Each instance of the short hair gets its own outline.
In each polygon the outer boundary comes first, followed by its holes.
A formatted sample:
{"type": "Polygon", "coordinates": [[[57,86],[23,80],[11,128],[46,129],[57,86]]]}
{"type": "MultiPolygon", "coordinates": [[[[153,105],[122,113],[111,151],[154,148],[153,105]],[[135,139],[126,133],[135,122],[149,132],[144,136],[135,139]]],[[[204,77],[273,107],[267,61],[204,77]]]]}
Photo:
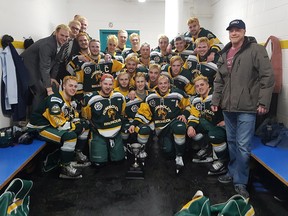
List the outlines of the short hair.
{"type": "Polygon", "coordinates": [[[201,38],[197,38],[195,41],[196,48],[199,44],[200,43],[202,43],[203,42],[207,44],[208,46],[209,47],[210,47],[210,43],[208,38],[206,37],[199,37],[201,38]]]}
{"type": "Polygon", "coordinates": [[[116,44],[117,47],[118,43],[118,38],[114,35],[108,35],[107,38],[107,46],[110,41],[115,44],[116,44]]]}
{"type": "Polygon", "coordinates": [[[192,17],[187,20],[187,25],[189,25],[193,23],[195,23],[199,25],[200,25],[199,20],[197,17],[192,17]]]}
{"type": "Polygon", "coordinates": [[[140,38],[139,34],[136,33],[132,33],[129,37],[130,42],[132,39],[132,38],[137,37],[139,40],[140,42],[140,38]]]}
{"type": "Polygon", "coordinates": [[[100,41],[96,39],[91,39],[89,42],[89,44],[93,42],[98,42],[100,45],[100,41]]]}
{"type": "Polygon", "coordinates": [[[168,75],[161,74],[158,78],[158,82],[159,84],[159,80],[163,79],[167,79],[167,80],[170,85],[170,77],[166,76],[168,75]]]}
{"type": "Polygon", "coordinates": [[[175,37],[174,40],[175,41],[185,41],[184,35],[179,35],[175,37]]]}
{"type": "Polygon", "coordinates": [[[83,32],[81,32],[77,35],[76,40],[77,38],[77,42],[78,40],[81,36],[85,36],[89,42],[90,40],[90,39],[87,33],[83,32]]]}
{"type": "Polygon", "coordinates": [[[137,54],[133,53],[129,54],[125,59],[125,63],[129,61],[132,61],[138,64],[139,63],[139,59],[137,54]]]}
{"type": "Polygon", "coordinates": [[[69,22],[68,26],[71,28],[72,25],[75,24],[80,26],[81,28],[81,23],[77,20],[73,20],[69,22]]]}
{"type": "Polygon", "coordinates": [[[118,32],[118,36],[120,33],[125,33],[128,37],[128,32],[125,30],[119,30],[118,32]]]}
{"type": "Polygon", "coordinates": [[[114,79],[112,75],[110,74],[103,74],[100,81],[102,82],[107,79],[111,79],[112,83],[114,82],[114,79]]]}
{"type": "Polygon", "coordinates": [[[150,50],[150,44],[149,44],[146,42],[145,42],[141,44],[140,49],[141,49],[146,46],[149,47],[150,50]]]}
{"type": "Polygon", "coordinates": [[[159,72],[160,74],[161,70],[161,66],[158,64],[153,63],[149,65],[149,71],[153,69],[157,69],[159,72]]]}
{"type": "Polygon", "coordinates": [[[59,24],[56,28],[54,32],[54,35],[57,31],[58,32],[62,29],[70,32],[71,30],[69,26],[65,24],[59,24]]]}
{"type": "Polygon", "coordinates": [[[177,55],[176,56],[172,56],[170,60],[170,65],[171,65],[176,61],[180,61],[183,66],[184,62],[182,58],[180,57],[182,56],[177,55]]]}
{"type": "Polygon", "coordinates": [[[74,76],[65,76],[63,79],[63,85],[65,85],[66,84],[68,80],[75,80],[77,83],[77,78],[74,76]]]}
{"type": "Polygon", "coordinates": [[[133,78],[136,82],[136,78],[138,78],[143,77],[145,80],[146,82],[146,78],[145,73],[141,72],[137,72],[135,76],[133,78]]]}
{"type": "Polygon", "coordinates": [[[128,75],[128,79],[130,75],[129,74],[126,70],[121,71],[118,75],[117,78],[118,80],[119,78],[120,77],[124,75],[128,75]]]}
{"type": "Polygon", "coordinates": [[[86,17],[79,15],[75,18],[75,17],[74,15],[74,19],[78,20],[80,23],[85,20],[86,21],[88,22],[88,19],[86,17]]]}
{"type": "Polygon", "coordinates": [[[202,80],[208,84],[209,84],[209,81],[207,77],[202,75],[198,75],[200,76],[195,77],[193,81],[194,86],[196,82],[200,80],[202,80]]]}
{"type": "Polygon", "coordinates": [[[167,36],[163,34],[162,34],[158,36],[158,42],[162,39],[167,40],[168,43],[169,41],[169,40],[168,36],[167,36]]]}

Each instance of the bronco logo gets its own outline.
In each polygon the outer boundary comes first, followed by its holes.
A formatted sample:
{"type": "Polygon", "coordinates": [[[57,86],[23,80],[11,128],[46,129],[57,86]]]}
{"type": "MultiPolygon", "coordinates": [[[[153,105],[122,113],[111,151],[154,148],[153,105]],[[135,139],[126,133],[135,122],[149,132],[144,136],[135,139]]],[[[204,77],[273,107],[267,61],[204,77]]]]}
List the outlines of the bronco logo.
{"type": "Polygon", "coordinates": [[[165,119],[167,115],[167,111],[161,108],[157,110],[157,112],[158,116],[162,118],[164,120],[165,119]]]}
{"type": "Polygon", "coordinates": [[[107,113],[108,113],[109,118],[113,118],[111,119],[115,120],[116,114],[115,110],[113,109],[109,109],[107,113]]]}

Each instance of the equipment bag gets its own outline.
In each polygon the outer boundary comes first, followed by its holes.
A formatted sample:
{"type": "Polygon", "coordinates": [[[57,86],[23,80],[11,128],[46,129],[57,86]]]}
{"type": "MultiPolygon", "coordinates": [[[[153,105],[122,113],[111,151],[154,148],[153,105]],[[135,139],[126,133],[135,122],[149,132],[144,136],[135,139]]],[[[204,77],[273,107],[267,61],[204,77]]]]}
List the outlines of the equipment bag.
{"type": "Polygon", "coordinates": [[[30,191],[33,185],[33,182],[29,180],[23,180],[19,178],[17,178],[13,180],[12,181],[4,192],[0,197],[0,215],[3,216],[28,216],[29,214],[30,195],[30,191]]]}

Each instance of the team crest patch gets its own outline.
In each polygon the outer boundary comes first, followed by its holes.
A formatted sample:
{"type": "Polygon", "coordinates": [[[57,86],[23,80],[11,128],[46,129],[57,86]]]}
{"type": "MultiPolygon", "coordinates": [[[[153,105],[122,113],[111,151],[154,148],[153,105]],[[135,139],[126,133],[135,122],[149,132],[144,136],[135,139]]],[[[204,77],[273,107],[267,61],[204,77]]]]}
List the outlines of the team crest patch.
{"type": "Polygon", "coordinates": [[[103,104],[100,102],[96,102],[98,103],[95,103],[94,107],[96,111],[98,111],[102,109],[103,108],[103,104]]]}
{"type": "Polygon", "coordinates": [[[85,75],[86,74],[90,74],[92,71],[90,67],[85,67],[84,70],[85,75]]]}
{"type": "Polygon", "coordinates": [[[156,103],[155,100],[151,100],[150,102],[149,100],[149,104],[151,107],[155,107],[156,103]]]}
{"type": "Polygon", "coordinates": [[[155,56],[154,61],[157,63],[161,62],[160,61],[160,57],[159,56],[155,56]]]}
{"type": "Polygon", "coordinates": [[[58,104],[54,104],[56,105],[53,105],[51,109],[51,113],[58,114],[56,113],[60,113],[61,110],[59,105],[58,104]]]}
{"type": "Polygon", "coordinates": [[[132,112],[136,113],[139,107],[137,105],[133,105],[131,108],[132,112]]]}
{"type": "Polygon", "coordinates": [[[197,110],[202,110],[202,104],[201,103],[197,103],[199,104],[195,104],[197,105],[195,106],[197,110]]]}

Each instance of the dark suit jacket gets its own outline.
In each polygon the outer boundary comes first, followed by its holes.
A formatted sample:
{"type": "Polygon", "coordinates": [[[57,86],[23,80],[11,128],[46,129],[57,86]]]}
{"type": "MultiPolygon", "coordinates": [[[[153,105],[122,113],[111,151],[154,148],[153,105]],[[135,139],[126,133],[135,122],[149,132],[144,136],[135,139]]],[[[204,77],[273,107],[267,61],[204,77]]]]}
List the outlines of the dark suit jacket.
{"type": "Polygon", "coordinates": [[[53,78],[55,79],[57,75],[63,51],[61,48],[57,54],[57,43],[55,35],[51,35],[51,36],[41,39],[37,41],[33,44],[21,54],[23,58],[24,63],[27,68],[29,72],[30,78],[29,86],[39,85],[39,82],[42,82],[45,88],[51,87],[50,79],[53,78]]]}

